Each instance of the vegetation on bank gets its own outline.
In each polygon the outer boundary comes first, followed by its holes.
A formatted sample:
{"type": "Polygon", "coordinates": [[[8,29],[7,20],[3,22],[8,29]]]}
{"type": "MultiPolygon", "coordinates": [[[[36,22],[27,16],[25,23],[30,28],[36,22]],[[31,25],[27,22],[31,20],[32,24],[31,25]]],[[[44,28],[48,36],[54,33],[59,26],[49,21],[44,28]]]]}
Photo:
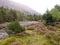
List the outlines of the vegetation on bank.
{"type": "MultiPolygon", "coordinates": [[[[22,26],[20,27],[20,24],[18,22],[14,22],[9,24],[9,28],[8,29],[9,29],[9,32],[11,31],[11,35],[10,35],[11,36],[5,39],[2,40],[0,40],[0,45],[60,45],[60,28],[57,28],[57,30],[54,31],[54,30],[49,30],[47,28],[45,28],[45,26],[41,23],[39,25],[37,24],[32,25],[33,26],[35,25],[35,26],[37,26],[37,28],[39,27],[39,30],[38,29],[34,29],[34,30],[27,30],[27,29],[25,30],[24,31],[22,30],[23,27],[22,26]],[[44,31],[41,33],[41,31],[44,31]],[[12,32],[15,32],[15,33],[12,33],[12,32]],[[12,24],[11,26],[10,24],[12,24]],[[44,30],[42,28],[44,28],[44,30]],[[19,27],[18,26],[19,26],[19,27]],[[44,26],[44,27],[43,26],[44,26]],[[20,27],[20,28],[19,27],[20,27]],[[12,29],[13,29],[13,30],[12,29]],[[18,30],[17,30],[18,29],[18,30]],[[21,31],[21,32],[20,32],[21,31]]],[[[28,28],[27,26],[26,28],[28,28]]],[[[9,33],[8,34],[9,34],[9,33]]]]}

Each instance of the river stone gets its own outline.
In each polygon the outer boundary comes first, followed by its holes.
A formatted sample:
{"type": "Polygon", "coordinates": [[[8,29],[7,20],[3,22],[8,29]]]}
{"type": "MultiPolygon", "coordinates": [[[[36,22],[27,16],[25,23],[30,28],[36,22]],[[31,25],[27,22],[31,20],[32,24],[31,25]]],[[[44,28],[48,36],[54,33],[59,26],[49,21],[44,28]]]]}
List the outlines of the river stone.
{"type": "Polygon", "coordinates": [[[0,30],[0,41],[1,39],[5,39],[6,38],[10,36],[3,30],[0,30]]]}

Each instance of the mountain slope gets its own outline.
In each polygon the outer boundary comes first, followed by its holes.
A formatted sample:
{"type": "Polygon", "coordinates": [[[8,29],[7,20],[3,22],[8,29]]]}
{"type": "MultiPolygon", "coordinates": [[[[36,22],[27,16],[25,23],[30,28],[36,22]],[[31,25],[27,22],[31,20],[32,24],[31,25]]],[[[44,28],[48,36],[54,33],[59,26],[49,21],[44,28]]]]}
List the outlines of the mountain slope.
{"type": "Polygon", "coordinates": [[[19,4],[12,1],[6,0],[0,0],[0,6],[11,8],[17,10],[18,10],[25,13],[30,14],[39,14],[39,13],[32,9],[27,6],[24,5],[19,3],[19,4]]]}

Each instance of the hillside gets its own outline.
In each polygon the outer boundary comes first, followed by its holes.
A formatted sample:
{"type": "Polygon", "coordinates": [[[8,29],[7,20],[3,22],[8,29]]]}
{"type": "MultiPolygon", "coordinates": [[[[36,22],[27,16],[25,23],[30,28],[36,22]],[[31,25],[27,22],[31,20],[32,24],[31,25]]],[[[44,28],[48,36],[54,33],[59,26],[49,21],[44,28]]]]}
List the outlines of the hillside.
{"type": "Polygon", "coordinates": [[[12,1],[6,0],[0,0],[0,6],[7,7],[5,8],[10,8],[23,12],[27,14],[39,14],[39,13],[25,5],[18,3],[12,1]]]}

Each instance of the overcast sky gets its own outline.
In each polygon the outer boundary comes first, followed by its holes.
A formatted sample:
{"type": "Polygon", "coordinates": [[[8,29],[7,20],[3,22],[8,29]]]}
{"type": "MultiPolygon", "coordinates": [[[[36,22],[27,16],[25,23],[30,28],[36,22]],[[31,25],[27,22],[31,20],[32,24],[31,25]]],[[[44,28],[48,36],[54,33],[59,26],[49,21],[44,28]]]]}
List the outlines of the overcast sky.
{"type": "Polygon", "coordinates": [[[26,5],[33,9],[42,14],[46,11],[47,7],[50,11],[53,7],[54,8],[55,5],[58,4],[60,5],[60,0],[12,0],[12,1],[26,5]]]}

